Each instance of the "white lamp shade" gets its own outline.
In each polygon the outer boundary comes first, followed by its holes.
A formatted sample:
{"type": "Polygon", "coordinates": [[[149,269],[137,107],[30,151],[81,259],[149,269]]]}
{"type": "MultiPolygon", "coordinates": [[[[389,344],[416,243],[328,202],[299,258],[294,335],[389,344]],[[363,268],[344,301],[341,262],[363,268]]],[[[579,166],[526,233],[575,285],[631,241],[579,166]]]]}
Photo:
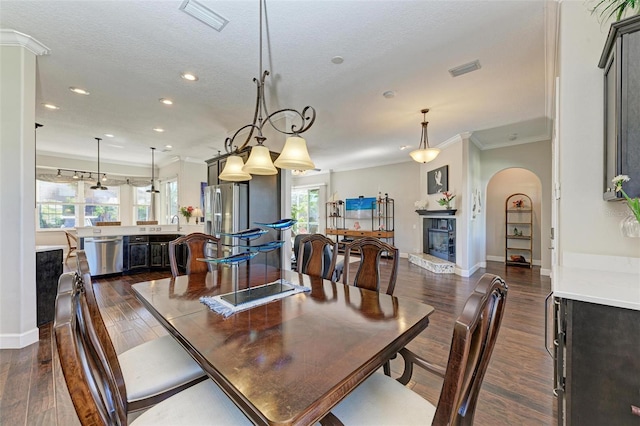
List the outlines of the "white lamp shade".
{"type": "Polygon", "coordinates": [[[282,169],[299,170],[307,170],[315,168],[314,164],[311,160],[308,152],[305,139],[298,136],[290,136],[286,141],[280,156],[275,160],[274,165],[282,169]]]}
{"type": "Polygon", "coordinates": [[[195,208],[192,213],[192,217],[193,216],[197,218],[204,216],[203,215],[202,210],[199,208],[195,208]]]}
{"type": "Polygon", "coordinates": [[[261,145],[257,145],[252,147],[250,155],[242,170],[247,173],[259,175],[273,175],[278,173],[277,169],[275,168],[268,148],[261,145]]]}
{"type": "Polygon", "coordinates": [[[244,162],[240,156],[232,155],[227,157],[225,166],[219,177],[220,180],[231,181],[235,181],[237,182],[250,180],[253,177],[248,173],[243,171],[244,162]]]}
{"type": "Polygon", "coordinates": [[[417,162],[424,163],[430,162],[436,158],[440,152],[440,149],[434,148],[430,148],[428,149],[420,149],[410,152],[410,156],[417,162]]]}

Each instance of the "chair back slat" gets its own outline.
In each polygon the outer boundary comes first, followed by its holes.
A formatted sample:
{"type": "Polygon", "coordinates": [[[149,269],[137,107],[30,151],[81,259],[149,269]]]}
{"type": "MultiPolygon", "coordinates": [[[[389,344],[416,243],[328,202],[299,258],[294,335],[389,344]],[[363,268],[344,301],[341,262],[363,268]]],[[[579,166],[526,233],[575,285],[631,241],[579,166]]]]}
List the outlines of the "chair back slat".
{"type": "Polygon", "coordinates": [[[434,425],[446,424],[465,425],[472,425],[477,401],[482,382],[495,344],[503,316],[508,287],[500,277],[490,274],[484,274],[480,280],[474,291],[468,299],[462,312],[455,323],[451,347],[442,389],[433,422],[434,425]]]}
{"type": "Polygon", "coordinates": [[[383,253],[390,257],[391,269],[389,280],[386,282],[387,286],[386,294],[392,295],[395,288],[398,270],[399,250],[395,247],[374,237],[365,237],[354,240],[345,247],[344,264],[344,271],[343,282],[346,284],[352,284],[358,287],[380,292],[381,282],[380,263],[383,253]],[[352,283],[350,281],[350,259],[357,251],[360,255],[360,261],[352,283]]]}
{"type": "Polygon", "coordinates": [[[327,237],[321,234],[311,234],[301,238],[296,259],[299,266],[297,271],[302,273],[316,277],[320,277],[331,280],[336,266],[336,261],[338,249],[337,244],[327,237]]]}
{"type": "Polygon", "coordinates": [[[209,253],[206,251],[208,246],[213,245],[213,253],[215,257],[222,257],[222,249],[220,239],[212,235],[201,233],[191,233],[169,242],[169,256],[172,275],[175,277],[179,275],[179,273],[176,256],[176,250],[179,245],[186,244],[187,250],[186,273],[188,275],[194,273],[206,273],[209,269],[209,265],[205,262],[199,261],[196,259],[206,257],[209,253]]]}

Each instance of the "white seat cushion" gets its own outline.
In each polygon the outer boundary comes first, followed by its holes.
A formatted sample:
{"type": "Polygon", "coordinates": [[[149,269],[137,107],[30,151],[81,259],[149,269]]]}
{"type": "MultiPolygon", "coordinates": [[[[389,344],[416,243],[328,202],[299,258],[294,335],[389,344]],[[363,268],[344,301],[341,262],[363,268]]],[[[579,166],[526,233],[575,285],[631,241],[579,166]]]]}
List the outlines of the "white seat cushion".
{"type": "Polygon", "coordinates": [[[194,361],[184,348],[171,337],[167,335],[137,346],[119,355],[118,358],[124,378],[128,400],[130,402],[150,397],[189,382],[205,374],[198,364],[194,361]]]}
{"type": "Polygon", "coordinates": [[[170,426],[229,425],[252,425],[249,420],[212,380],[205,380],[169,398],[149,409],[133,421],[129,426],[164,425],[170,426]]]}
{"type": "Polygon", "coordinates": [[[423,426],[431,424],[436,411],[436,407],[408,388],[391,378],[381,373],[376,372],[360,385],[331,411],[345,425],[381,425],[398,426],[419,425],[423,426]]]}

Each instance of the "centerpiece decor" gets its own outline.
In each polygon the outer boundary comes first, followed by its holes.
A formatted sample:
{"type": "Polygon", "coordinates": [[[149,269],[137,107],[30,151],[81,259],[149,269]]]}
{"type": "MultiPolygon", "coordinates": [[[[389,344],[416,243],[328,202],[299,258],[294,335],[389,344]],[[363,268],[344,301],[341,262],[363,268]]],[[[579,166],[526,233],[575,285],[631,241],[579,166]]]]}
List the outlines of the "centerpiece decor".
{"type": "Polygon", "coordinates": [[[194,211],[194,207],[190,206],[182,206],[184,207],[180,207],[180,212],[185,218],[187,223],[189,223],[190,219],[191,218],[194,211]]]}
{"type": "Polygon", "coordinates": [[[611,179],[616,192],[620,192],[626,200],[627,205],[632,213],[622,220],[620,224],[621,230],[624,236],[640,238],[640,198],[630,198],[626,193],[622,187],[622,184],[629,181],[631,179],[626,175],[619,175],[611,179]]]}
{"type": "Polygon", "coordinates": [[[446,191],[442,193],[443,197],[438,200],[438,204],[445,207],[445,209],[450,210],[451,208],[451,204],[450,206],[451,201],[455,198],[455,195],[450,192],[446,191]]]}

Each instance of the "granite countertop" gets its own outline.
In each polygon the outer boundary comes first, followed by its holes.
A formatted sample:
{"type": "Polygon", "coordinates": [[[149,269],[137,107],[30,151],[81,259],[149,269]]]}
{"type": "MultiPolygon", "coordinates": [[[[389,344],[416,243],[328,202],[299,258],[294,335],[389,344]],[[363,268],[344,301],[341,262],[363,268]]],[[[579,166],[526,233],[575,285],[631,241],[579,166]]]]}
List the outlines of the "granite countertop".
{"type": "Polygon", "coordinates": [[[56,250],[64,250],[68,247],[65,245],[37,245],[36,248],[36,252],[42,252],[56,250]]]}
{"type": "Polygon", "coordinates": [[[563,254],[564,265],[555,267],[552,282],[554,297],[564,298],[635,310],[640,310],[640,258],[631,258],[611,256],[605,256],[570,253],[563,254]]]}
{"type": "Polygon", "coordinates": [[[78,237],[80,238],[96,236],[114,236],[137,235],[168,235],[170,234],[185,235],[196,232],[204,232],[204,224],[192,224],[186,225],[180,224],[180,231],[177,230],[178,226],[175,224],[167,225],[147,225],[125,226],[112,226],[80,227],[76,228],[78,237]]]}

